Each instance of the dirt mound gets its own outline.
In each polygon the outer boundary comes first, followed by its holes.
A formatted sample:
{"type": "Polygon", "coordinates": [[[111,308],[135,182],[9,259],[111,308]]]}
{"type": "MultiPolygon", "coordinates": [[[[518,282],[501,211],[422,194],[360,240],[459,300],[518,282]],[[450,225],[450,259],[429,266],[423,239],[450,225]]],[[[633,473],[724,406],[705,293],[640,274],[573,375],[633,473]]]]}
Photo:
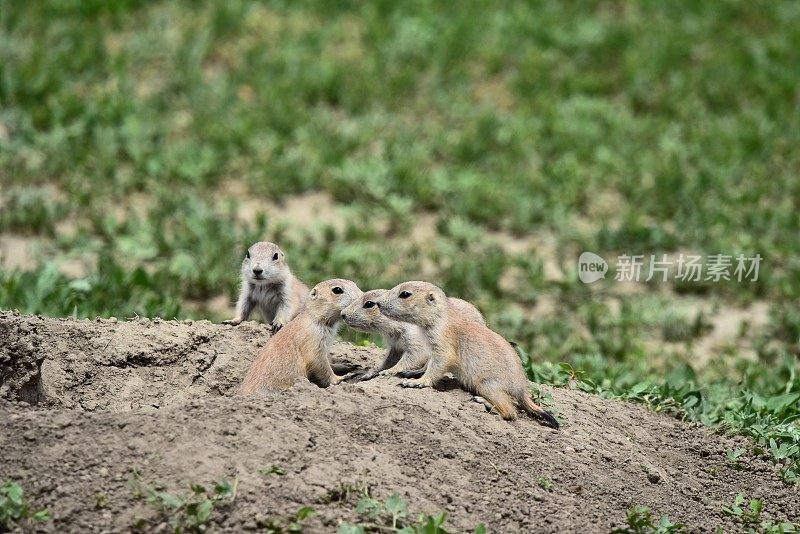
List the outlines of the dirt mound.
{"type": "MultiPolygon", "coordinates": [[[[265,326],[250,324],[232,327],[202,322],[128,321],[82,321],[47,319],[0,312],[0,389],[1,451],[0,478],[19,481],[36,505],[51,510],[54,520],[36,526],[44,531],[95,532],[128,530],[138,517],[153,518],[154,511],[135,497],[127,483],[134,469],[179,493],[192,484],[239,476],[239,491],[233,504],[216,512],[211,521],[215,531],[235,532],[253,529],[268,517],[287,517],[308,504],[317,511],[307,522],[306,532],[333,532],[341,521],[356,522],[354,487],[369,485],[374,496],[384,498],[396,492],[410,503],[411,513],[447,511],[449,527],[466,531],[483,521],[491,532],[536,531],[606,531],[623,523],[627,509],[639,503],[701,531],[742,529],[721,513],[740,490],[765,501],[763,518],[800,520],[800,503],[796,490],[778,481],[773,465],[757,458],[746,458],[737,469],[726,461],[726,450],[747,444],[742,439],[724,437],[633,405],[566,390],[541,388],[551,393],[563,424],[561,431],[549,430],[528,417],[509,424],[472,401],[467,393],[452,386],[445,391],[401,389],[393,378],[321,389],[309,384],[284,393],[244,400],[231,398],[232,390],[269,334],[265,326]],[[265,474],[272,465],[281,468],[283,476],[265,474]]],[[[333,350],[333,361],[366,367],[382,358],[381,350],[341,343],[333,350]]]]}

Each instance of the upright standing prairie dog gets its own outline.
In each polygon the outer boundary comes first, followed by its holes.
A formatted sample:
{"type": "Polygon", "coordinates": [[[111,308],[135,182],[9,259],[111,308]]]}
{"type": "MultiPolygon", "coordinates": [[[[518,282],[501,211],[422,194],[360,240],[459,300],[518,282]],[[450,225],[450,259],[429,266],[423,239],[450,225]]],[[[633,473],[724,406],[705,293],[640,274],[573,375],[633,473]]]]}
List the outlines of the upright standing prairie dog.
{"type": "Polygon", "coordinates": [[[351,280],[333,279],[319,283],[310,291],[309,299],[298,315],[270,339],[252,363],[238,391],[238,395],[251,395],[263,390],[281,390],[290,388],[298,379],[306,378],[321,387],[337,384],[343,379],[334,374],[329,359],[329,350],[334,341],[341,322],[341,311],[361,295],[361,290],[351,280]]]}
{"type": "Polygon", "coordinates": [[[283,252],[276,244],[269,242],[257,242],[249,248],[241,265],[241,289],[236,308],[236,318],[224,323],[237,325],[248,319],[256,307],[260,309],[265,321],[271,323],[273,334],[295,317],[308,297],[308,287],[296,278],[290,270],[283,252]]]}
{"type": "Polygon", "coordinates": [[[431,387],[447,373],[451,371],[464,387],[482,397],[505,419],[511,420],[517,417],[517,406],[543,420],[549,427],[558,428],[559,424],[553,416],[532,401],[529,392],[529,383],[515,350],[503,337],[486,327],[466,319],[450,305],[443,291],[435,285],[425,282],[414,281],[400,284],[383,295],[378,303],[382,313],[391,318],[418,325],[424,330],[434,350],[425,372],[419,379],[405,381],[402,385],[406,387],[431,387]]]}
{"type": "MultiPolygon", "coordinates": [[[[362,376],[360,380],[369,380],[377,376],[384,376],[411,371],[417,372],[421,375],[431,355],[432,349],[424,331],[417,325],[392,319],[381,313],[377,302],[387,293],[386,289],[376,289],[364,293],[342,312],[342,318],[347,325],[358,330],[370,333],[375,332],[381,334],[389,347],[386,357],[381,365],[370,370],[362,376]]],[[[457,310],[463,310],[462,316],[481,325],[485,324],[483,317],[475,306],[460,299],[448,298],[450,305],[457,310]]]]}

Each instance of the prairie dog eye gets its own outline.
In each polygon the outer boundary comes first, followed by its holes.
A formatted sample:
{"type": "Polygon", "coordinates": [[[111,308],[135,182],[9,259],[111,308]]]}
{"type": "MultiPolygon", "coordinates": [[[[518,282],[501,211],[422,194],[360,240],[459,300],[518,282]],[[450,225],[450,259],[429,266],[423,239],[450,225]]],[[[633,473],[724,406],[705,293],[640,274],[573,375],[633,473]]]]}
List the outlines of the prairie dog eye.
{"type": "Polygon", "coordinates": [[[277,261],[279,257],[279,254],[276,252],[273,256],[273,261],[277,261]]]}
{"type": "Polygon", "coordinates": [[[334,286],[336,287],[332,288],[332,292],[335,294],[341,294],[345,291],[340,287],[338,286],[334,286]]]}
{"type": "Polygon", "coordinates": [[[250,259],[251,255],[250,257],[250,252],[248,249],[246,252],[246,258],[249,259],[250,259]]]}
{"type": "Polygon", "coordinates": [[[375,302],[371,301],[366,301],[363,306],[363,308],[367,308],[368,309],[373,307],[377,304],[375,302]]]}
{"type": "Polygon", "coordinates": [[[409,298],[411,295],[412,294],[408,291],[403,291],[399,294],[399,298],[404,299],[409,298]]]}

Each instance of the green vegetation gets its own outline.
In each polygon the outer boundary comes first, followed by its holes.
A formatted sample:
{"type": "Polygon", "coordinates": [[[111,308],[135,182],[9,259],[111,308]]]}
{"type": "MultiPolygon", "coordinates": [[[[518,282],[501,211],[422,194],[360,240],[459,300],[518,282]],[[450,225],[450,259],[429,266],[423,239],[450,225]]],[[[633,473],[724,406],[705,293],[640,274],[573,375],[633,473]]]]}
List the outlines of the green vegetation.
{"type": "Polygon", "coordinates": [[[736,448],[731,450],[726,451],[726,455],[729,462],[733,465],[738,468],[740,467],[740,458],[745,455],[748,449],[742,448],[736,448]]]}
{"type": "MultiPolygon", "coordinates": [[[[420,514],[416,522],[408,518],[408,503],[400,498],[398,494],[393,494],[384,501],[373,498],[369,493],[368,489],[365,489],[362,496],[357,505],[357,512],[362,518],[362,522],[356,525],[344,523],[339,529],[339,534],[363,534],[367,532],[396,532],[400,534],[449,534],[444,526],[446,519],[446,512],[440,512],[434,515],[420,514]]],[[[474,529],[475,534],[486,534],[486,527],[481,524],[474,529]]]]}
{"type": "Polygon", "coordinates": [[[749,503],[745,506],[745,498],[743,492],[736,495],[733,505],[727,507],[723,507],[722,511],[726,515],[738,519],[745,525],[752,524],[758,522],[763,508],[763,502],[759,499],[750,499],[749,503]]]}
{"type": "Polygon", "coordinates": [[[24,496],[24,489],[18,484],[12,481],[8,481],[0,485],[0,531],[5,531],[10,530],[12,526],[22,521],[31,520],[40,522],[50,520],[50,513],[45,510],[33,511],[24,496]]]}
{"type": "Polygon", "coordinates": [[[762,521],[759,523],[764,506],[762,499],[753,499],[747,500],[742,492],[736,495],[732,505],[723,507],[722,511],[724,515],[734,518],[752,533],[758,532],[762,532],[766,534],[777,534],[794,533],[800,531],[800,525],[786,521],[772,522],[774,521],[762,521]]]}
{"type": "Polygon", "coordinates": [[[276,476],[283,476],[286,474],[284,469],[279,466],[272,465],[268,468],[263,469],[259,472],[265,476],[275,475],[276,476]]]}
{"type": "Polygon", "coordinates": [[[630,509],[627,514],[626,521],[627,525],[621,528],[613,529],[610,534],[664,534],[688,532],[686,525],[679,523],[672,523],[667,516],[661,516],[657,523],[653,517],[651,510],[645,506],[638,505],[630,509]]]}
{"type": "MultiPolygon", "coordinates": [[[[611,365],[596,357],[579,358],[574,368],[571,364],[538,364],[523,358],[532,380],[580,390],[608,397],[646,403],[652,410],[669,412],[686,419],[717,427],[721,430],[747,435],[754,440],[753,453],[768,456],[781,466],[779,475],[788,483],[797,484],[800,480],[800,429],[797,424],[800,396],[800,383],[796,376],[796,361],[787,356],[781,364],[770,369],[752,362],[742,369],[743,380],[735,385],[728,380],[718,380],[701,383],[692,368],[687,365],[673,370],[665,378],[655,382],[641,379],[649,373],[641,367],[632,369],[619,363],[611,365]]],[[[648,363],[643,361],[640,365],[644,367],[648,363]]]]}
{"type": "Polygon", "coordinates": [[[652,408],[754,438],[751,454],[771,456],[788,484],[800,481],[800,378],[796,375],[800,350],[800,216],[800,115],[797,104],[800,57],[800,2],[577,1],[573,2],[297,2],[199,1],[6,0],[0,14],[0,252],[0,307],[56,316],[228,318],[236,293],[239,262],[247,244],[262,238],[281,243],[296,273],[310,284],[334,276],[353,278],[365,290],[423,277],[480,306],[493,327],[528,350],[524,362],[533,380],[645,403],[652,408]],[[642,283],[631,289],[607,279],[588,286],[578,281],[575,259],[586,249],[611,259],[621,254],[760,254],[763,259],[758,282],[642,283]],[[332,204],[295,214],[280,203],[310,195],[332,204]],[[743,321],[730,333],[722,323],[741,305],[743,321]]]}
{"type": "Polygon", "coordinates": [[[201,532],[205,531],[211,520],[216,507],[230,505],[235,500],[238,482],[238,478],[230,481],[224,479],[214,484],[210,492],[206,487],[199,484],[190,484],[191,493],[187,496],[180,496],[165,491],[159,486],[145,483],[140,473],[134,472],[128,484],[136,497],[144,499],[156,514],[155,519],[139,518],[132,527],[135,531],[150,531],[154,526],[162,522],[166,522],[175,534],[180,534],[184,532],[201,532]]]}
{"type": "MultiPolygon", "coordinates": [[[[161,484],[147,484],[139,471],[134,471],[127,484],[137,499],[143,499],[156,515],[148,518],[139,517],[131,528],[136,531],[148,531],[165,522],[175,534],[187,532],[204,532],[212,527],[214,511],[221,507],[230,507],[235,500],[238,487],[238,475],[232,482],[226,479],[215,482],[210,490],[201,484],[189,483],[190,492],[186,497],[165,491],[161,484]]],[[[370,495],[366,470],[357,485],[341,482],[340,490],[329,496],[328,503],[349,501],[351,494],[361,496],[355,508],[362,520],[358,525],[343,524],[338,532],[352,534],[370,532],[395,532],[403,534],[449,534],[445,527],[446,513],[420,514],[416,522],[408,518],[408,504],[395,493],[385,501],[376,500],[370,495]]],[[[317,511],[307,504],[288,516],[273,515],[255,520],[256,528],[271,534],[286,534],[303,532],[307,522],[317,511]]],[[[0,487],[0,519],[5,517],[7,505],[4,497],[8,487],[16,499],[13,503],[21,503],[22,490],[15,483],[0,487]]],[[[23,515],[7,516],[13,520],[29,517],[39,520],[50,519],[46,512],[29,513],[25,504],[23,515]]],[[[260,471],[265,476],[284,474],[283,470],[274,467],[260,471]]],[[[107,504],[107,495],[96,494],[97,508],[104,508],[107,504]]],[[[476,527],[475,534],[486,534],[486,528],[481,524],[476,527]]],[[[0,531],[5,524],[0,521],[0,531]]]]}
{"type": "Polygon", "coordinates": [[[270,518],[256,521],[258,527],[269,534],[286,534],[299,532],[303,532],[304,528],[304,522],[315,513],[314,507],[307,506],[303,506],[296,511],[291,517],[283,519],[279,518],[270,518]]]}

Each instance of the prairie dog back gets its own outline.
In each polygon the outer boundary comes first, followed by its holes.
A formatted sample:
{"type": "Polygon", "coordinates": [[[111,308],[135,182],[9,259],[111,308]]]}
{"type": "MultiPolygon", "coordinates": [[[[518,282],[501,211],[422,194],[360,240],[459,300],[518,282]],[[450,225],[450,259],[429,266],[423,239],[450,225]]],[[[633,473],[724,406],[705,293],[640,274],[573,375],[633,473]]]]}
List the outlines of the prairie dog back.
{"type": "Polygon", "coordinates": [[[454,297],[448,297],[448,301],[451,308],[466,318],[481,325],[485,325],[486,323],[485,319],[482,314],[475,305],[465,300],[454,297]]]}
{"type": "Polygon", "coordinates": [[[470,320],[451,308],[446,296],[442,290],[433,284],[415,281],[402,283],[385,293],[380,301],[381,309],[388,317],[418,325],[424,329],[434,351],[424,374],[421,378],[404,382],[403,387],[431,387],[447,373],[452,372],[464,387],[482,397],[505,419],[516,419],[519,407],[543,420],[549,427],[558,428],[559,424],[551,414],[534,403],[530,397],[528,380],[515,349],[499,334],[485,326],[470,320]]]}

